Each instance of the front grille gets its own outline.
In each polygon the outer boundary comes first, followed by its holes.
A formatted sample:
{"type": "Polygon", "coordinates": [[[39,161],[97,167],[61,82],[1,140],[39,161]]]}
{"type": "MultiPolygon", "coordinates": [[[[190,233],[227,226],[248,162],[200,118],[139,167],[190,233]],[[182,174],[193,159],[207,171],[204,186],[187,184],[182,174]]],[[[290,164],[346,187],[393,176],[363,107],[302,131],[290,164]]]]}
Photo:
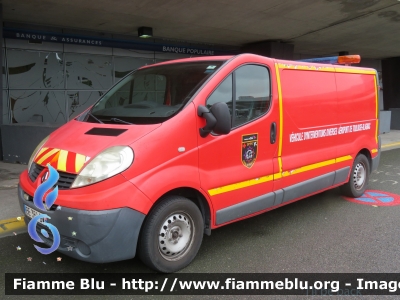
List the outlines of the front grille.
{"type": "Polygon", "coordinates": [[[38,176],[42,171],[44,168],[44,167],[39,165],[35,163],[32,163],[32,165],[29,171],[29,178],[30,178],[32,182],[34,182],[38,176]]]}
{"type": "Polygon", "coordinates": [[[57,184],[60,190],[61,189],[69,189],[74,181],[77,175],[63,172],[59,172],[59,176],[60,176],[57,184]]]}
{"type": "MultiPolygon", "coordinates": [[[[61,190],[70,188],[77,175],[64,172],[58,171],[59,175],[59,179],[57,183],[59,189],[61,190]]],[[[29,171],[29,178],[30,178],[32,182],[34,182],[42,171],[43,171],[44,167],[35,163],[32,163],[32,165],[29,171]]]]}

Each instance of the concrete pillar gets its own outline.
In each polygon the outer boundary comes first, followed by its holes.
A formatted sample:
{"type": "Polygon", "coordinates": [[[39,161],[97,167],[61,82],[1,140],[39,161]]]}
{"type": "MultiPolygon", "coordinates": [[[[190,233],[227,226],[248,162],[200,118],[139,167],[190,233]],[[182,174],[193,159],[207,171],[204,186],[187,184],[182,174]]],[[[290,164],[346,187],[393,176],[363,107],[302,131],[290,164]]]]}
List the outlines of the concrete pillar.
{"type": "Polygon", "coordinates": [[[294,46],[293,44],[269,41],[264,41],[262,42],[253,43],[245,45],[241,49],[241,53],[252,53],[273,58],[282,59],[293,60],[294,46]]]}
{"type": "Polygon", "coordinates": [[[393,57],[395,58],[382,59],[382,80],[383,90],[384,110],[391,110],[391,129],[400,130],[400,57],[393,57]]]}

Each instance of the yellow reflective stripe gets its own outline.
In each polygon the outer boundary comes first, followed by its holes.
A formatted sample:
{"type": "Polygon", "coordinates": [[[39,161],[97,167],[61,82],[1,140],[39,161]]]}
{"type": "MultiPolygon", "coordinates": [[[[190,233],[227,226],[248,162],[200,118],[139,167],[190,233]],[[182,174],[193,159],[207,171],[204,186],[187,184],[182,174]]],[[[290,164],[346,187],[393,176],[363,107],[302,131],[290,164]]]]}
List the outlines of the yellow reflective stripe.
{"type": "Polygon", "coordinates": [[[342,73],[361,74],[374,75],[377,73],[373,70],[368,70],[356,69],[345,67],[327,67],[323,66],[305,65],[300,65],[293,62],[294,63],[287,64],[279,63],[278,65],[279,69],[303,70],[311,71],[332,72],[342,73]]]}
{"type": "Polygon", "coordinates": [[[287,171],[280,173],[276,173],[272,175],[269,175],[254,179],[233,184],[228,185],[208,190],[208,193],[212,196],[239,189],[270,181],[274,179],[279,179],[279,178],[297,174],[319,168],[348,160],[352,160],[352,156],[348,155],[349,156],[344,156],[313,164],[301,167],[302,168],[295,169],[291,171],[287,171]]]}
{"type": "Polygon", "coordinates": [[[280,69],[284,69],[301,70],[312,71],[331,72],[335,72],[335,68],[333,67],[320,66],[308,65],[300,65],[295,63],[289,64],[285,64],[279,63],[278,65],[280,69]]]}
{"type": "Polygon", "coordinates": [[[59,152],[55,155],[54,156],[50,162],[49,163],[50,165],[58,161],[59,156],[59,152]]]}
{"type": "Polygon", "coordinates": [[[211,196],[239,189],[259,184],[273,180],[273,175],[267,175],[269,176],[265,176],[258,178],[249,180],[233,184],[217,188],[209,190],[208,192],[211,196]]]}
{"type": "Polygon", "coordinates": [[[282,173],[282,161],[281,157],[278,157],[279,169],[279,173],[282,173]]]}
{"type": "Polygon", "coordinates": [[[371,152],[373,153],[377,153],[378,151],[378,149],[372,149],[371,152]]]}
{"type": "Polygon", "coordinates": [[[361,74],[374,75],[376,75],[376,71],[374,70],[364,70],[348,68],[344,68],[336,67],[336,72],[341,73],[361,74]]]}
{"type": "Polygon", "coordinates": [[[56,153],[61,150],[59,149],[54,149],[52,150],[47,153],[37,161],[37,164],[40,164],[47,159],[47,158],[56,153]]]}
{"type": "Polygon", "coordinates": [[[276,73],[278,92],[279,112],[279,137],[278,156],[278,160],[279,164],[280,172],[282,171],[282,166],[280,158],[282,153],[282,146],[283,126],[283,114],[282,97],[282,93],[281,82],[278,64],[275,64],[276,69],[276,73]]]}
{"type": "Polygon", "coordinates": [[[294,170],[288,171],[283,172],[282,175],[284,177],[300,173],[311,170],[315,169],[329,165],[335,164],[336,162],[336,160],[334,159],[330,159],[332,160],[329,160],[313,164],[305,166],[302,167],[294,170]]]}
{"type": "Polygon", "coordinates": [[[343,161],[352,160],[352,156],[348,155],[349,156],[345,156],[337,158],[336,159],[336,163],[342,162],[343,161]]]}
{"type": "Polygon", "coordinates": [[[80,171],[84,164],[86,159],[86,156],[77,153],[76,155],[75,164],[75,172],[78,173],[80,171]]]}
{"type": "Polygon", "coordinates": [[[61,171],[66,171],[66,165],[67,161],[68,151],[64,150],[61,150],[60,153],[57,166],[57,169],[61,171]]]}
{"type": "Polygon", "coordinates": [[[41,150],[37,153],[36,157],[39,157],[44,151],[48,149],[46,146],[45,148],[39,149],[41,150]]]}
{"type": "Polygon", "coordinates": [[[375,135],[376,139],[376,143],[378,143],[378,137],[379,119],[379,103],[378,96],[377,83],[377,79],[376,74],[375,72],[374,80],[376,104],[376,131],[375,135]]]}

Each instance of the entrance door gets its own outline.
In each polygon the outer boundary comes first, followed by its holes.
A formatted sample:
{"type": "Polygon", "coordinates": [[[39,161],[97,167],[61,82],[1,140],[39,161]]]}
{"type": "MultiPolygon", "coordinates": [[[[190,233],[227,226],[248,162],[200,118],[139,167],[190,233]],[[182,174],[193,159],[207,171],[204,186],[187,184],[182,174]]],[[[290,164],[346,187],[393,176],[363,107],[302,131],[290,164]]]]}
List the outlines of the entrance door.
{"type": "Polygon", "coordinates": [[[216,212],[216,226],[266,209],[274,204],[274,198],[272,193],[273,185],[273,159],[277,152],[277,142],[273,142],[270,137],[270,131],[273,123],[278,124],[278,105],[273,105],[271,99],[270,70],[266,66],[256,65],[245,65],[238,68],[222,81],[210,96],[206,99],[204,104],[209,108],[216,102],[226,102],[231,111],[232,121],[232,131],[226,135],[211,134],[204,138],[199,138],[199,165],[201,186],[211,197],[214,211],[216,212]]]}

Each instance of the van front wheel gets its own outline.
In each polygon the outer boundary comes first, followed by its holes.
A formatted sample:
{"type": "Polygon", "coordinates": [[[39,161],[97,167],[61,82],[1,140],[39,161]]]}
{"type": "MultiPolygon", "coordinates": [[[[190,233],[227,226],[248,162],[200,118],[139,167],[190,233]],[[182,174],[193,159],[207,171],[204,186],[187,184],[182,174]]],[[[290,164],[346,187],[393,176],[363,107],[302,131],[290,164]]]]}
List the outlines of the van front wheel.
{"type": "Polygon", "coordinates": [[[202,215],[197,205],[188,199],[180,196],[168,196],[162,200],[157,204],[147,217],[143,225],[140,239],[138,252],[141,259],[147,266],[157,271],[165,273],[175,272],[189,265],[196,255],[200,247],[203,238],[204,224],[202,215]]]}
{"type": "Polygon", "coordinates": [[[354,161],[349,180],[345,185],[341,186],[341,190],[344,195],[350,197],[357,198],[362,196],[366,190],[369,178],[370,170],[370,166],[368,158],[364,154],[359,154],[354,161]]]}

